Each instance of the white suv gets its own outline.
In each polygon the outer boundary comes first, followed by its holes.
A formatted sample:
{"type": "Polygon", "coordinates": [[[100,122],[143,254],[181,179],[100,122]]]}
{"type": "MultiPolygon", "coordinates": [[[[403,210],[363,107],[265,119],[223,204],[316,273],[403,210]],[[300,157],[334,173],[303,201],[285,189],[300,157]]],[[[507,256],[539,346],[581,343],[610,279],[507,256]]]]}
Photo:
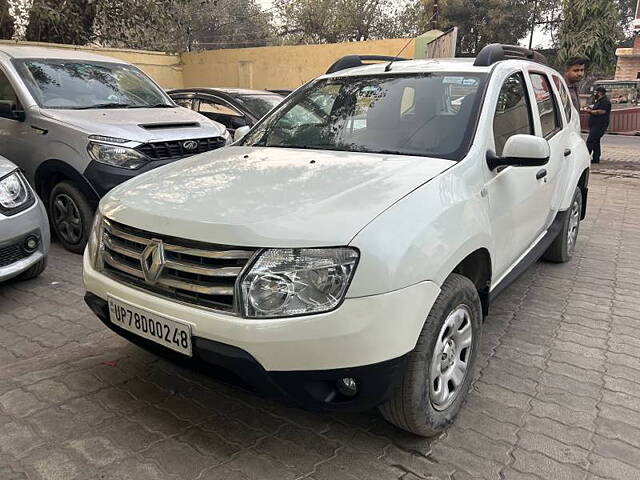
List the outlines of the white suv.
{"type": "Polygon", "coordinates": [[[396,61],[341,70],[318,78],[298,90],[232,146],[151,171],[116,188],[103,199],[84,258],[85,300],[108,327],[141,345],[230,369],[255,387],[286,396],[311,409],[358,410],[379,406],[385,418],[403,429],[425,436],[439,432],[453,420],[468,390],[490,301],[527,266],[540,257],[559,262],[569,261],[574,251],[580,219],[584,218],[589,170],[589,156],[563,79],[528,50],[492,45],[470,60],[396,61]]]}

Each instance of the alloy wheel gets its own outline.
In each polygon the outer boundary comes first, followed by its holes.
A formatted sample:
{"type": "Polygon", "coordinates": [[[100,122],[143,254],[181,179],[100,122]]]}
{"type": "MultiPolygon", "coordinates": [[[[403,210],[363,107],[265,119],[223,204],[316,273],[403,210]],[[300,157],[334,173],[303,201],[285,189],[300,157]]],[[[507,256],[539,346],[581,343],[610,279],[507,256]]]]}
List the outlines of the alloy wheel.
{"type": "Polygon", "coordinates": [[[51,210],[54,224],[56,228],[56,232],[60,235],[65,242],[73,245],[79,243],[82,237],[83,228],[82,221],[78,207],[72,198],[68,195],[64,193],[60,193],[53,198],[51,210]]]}

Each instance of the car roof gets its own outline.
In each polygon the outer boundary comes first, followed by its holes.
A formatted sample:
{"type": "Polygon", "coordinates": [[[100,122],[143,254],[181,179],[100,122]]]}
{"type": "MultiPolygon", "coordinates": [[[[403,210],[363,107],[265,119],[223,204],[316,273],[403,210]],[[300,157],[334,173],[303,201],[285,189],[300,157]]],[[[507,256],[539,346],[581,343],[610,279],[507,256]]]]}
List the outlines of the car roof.
{"type": "Polygon", "coordinates": [[[69,48],[56,48],[29,46],[7,45],[0,44],[0,51],[10,58],[25,59],[50,59],[73,60],[79,60],[94,61],[116,63],[128,63],[112,57],[99,55],[84,50],[69,48]]]}
{"type": "Polygon", "coordinates": [[[384,72],[390,62],[384,62],[366,65],[343,70],[330,74],[323,75],[321,78],[333,78],[355,76],[404,74],[437,73],[455,72],[458,73],[490,73],[495,66],[499,65],[503,67],[508,66],[513,66],[524,69],[533,65],[540,69],[547,71],[553,71],[547,66],[526,60],[521,60],[509,59],[500,61],[487,66],[474,66],[475,58],[444,58],[442,59],[410,60],[397,61],[393,63],[389,72],[384,72]]]}
{"type": "Polygon", "coordinates": [[[229,88],[221,87],[223,88],[211,87],[196,87],[192,88],[171,89],[167,93],[185,93],[189,92],[208,93],[223,93],[231,95],[280,95],[273,92],[262,90],[245,89],[233,88],[229,88]]]}

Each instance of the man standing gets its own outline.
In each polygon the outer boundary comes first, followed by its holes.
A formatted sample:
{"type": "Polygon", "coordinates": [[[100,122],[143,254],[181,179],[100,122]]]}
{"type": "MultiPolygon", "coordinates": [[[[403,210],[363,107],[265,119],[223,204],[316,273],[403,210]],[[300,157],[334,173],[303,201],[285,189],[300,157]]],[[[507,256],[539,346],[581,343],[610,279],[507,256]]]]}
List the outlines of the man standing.
{"type": "Polygon", "coordinates": [[[606,89],[599,85],[595,90],[595,102],[592,106],[583,108],[583,111],[588,112],[590,116],[588,122],[589,130],[589,134],[586,142],[589,153],[593,152],[592,163],[600,163],[601,150],[600,139],[604,135],[609,124],[611,108],[611,103],[606,94],[606,89]]]}
{"type": "Polygon", "coordinates": [[[585,74],[585,67],[587,60],[581,57],[570,57],[565,64],[565,70],[564,77],[567,84],[572,102],[575,107],[579,112],[581,108],[578,93],[578,87],[585,74]]]}

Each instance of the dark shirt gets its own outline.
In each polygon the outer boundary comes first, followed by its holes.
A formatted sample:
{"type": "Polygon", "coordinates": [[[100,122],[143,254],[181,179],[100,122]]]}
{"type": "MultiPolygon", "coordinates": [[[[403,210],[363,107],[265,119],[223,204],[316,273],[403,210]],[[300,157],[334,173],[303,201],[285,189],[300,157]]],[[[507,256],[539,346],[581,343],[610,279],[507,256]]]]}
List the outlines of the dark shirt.
{"type": "Polygon", "coordinates": [[[580,111],[580,104],[578,92],[578,85],[579,84],[576,83],[572,84],[568,84],[568,88],[571,100],[575,108],[579,111],[580,111]]]}
{"type": "Polygon", "coordinates": [[[589,128],[596,128],[605,129],[609,126],[611,107],[611,103],[606,95],[596,101],[592,106],[592,110],[603,110],[607,113],[600,115],[596,115],[590,114],[588,124],[589,128]]]}

